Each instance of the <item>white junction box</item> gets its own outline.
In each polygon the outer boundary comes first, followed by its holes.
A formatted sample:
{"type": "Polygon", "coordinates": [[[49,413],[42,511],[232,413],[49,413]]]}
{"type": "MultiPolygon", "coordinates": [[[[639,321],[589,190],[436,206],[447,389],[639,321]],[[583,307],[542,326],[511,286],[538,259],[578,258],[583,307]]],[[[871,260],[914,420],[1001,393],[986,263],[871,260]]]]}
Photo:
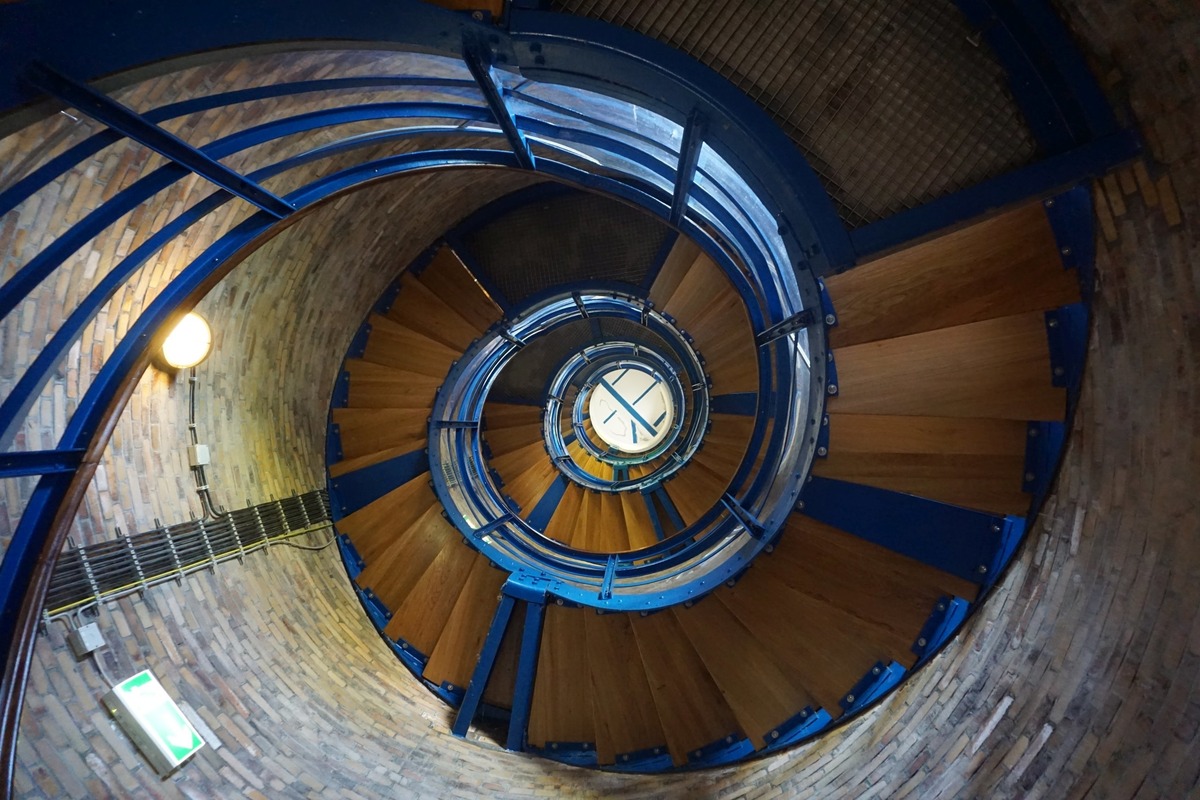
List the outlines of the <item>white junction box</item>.
{"type": "Polygon", "coordinates": [[[210,454],[208,445],[204,444],[194,444],[188,446],[187,451],[189,466],[194,467],[205,466],[210,464],[210,454]]]}
{"type": "Polygon", "coordinates": [[[71,630],[68,634],[68,642],[77,660],[81,660],[91,653],[105,645],[105,641],[99,627],[98,623],[93,622],[71,630]]]}
{"type": "Polygon", "coordinates": [[[205,743],[178,707],[148,669],[117,684],[102,700],[130,738],[147,758],[159,775],[166,776],[195,754],[205,743]]]}

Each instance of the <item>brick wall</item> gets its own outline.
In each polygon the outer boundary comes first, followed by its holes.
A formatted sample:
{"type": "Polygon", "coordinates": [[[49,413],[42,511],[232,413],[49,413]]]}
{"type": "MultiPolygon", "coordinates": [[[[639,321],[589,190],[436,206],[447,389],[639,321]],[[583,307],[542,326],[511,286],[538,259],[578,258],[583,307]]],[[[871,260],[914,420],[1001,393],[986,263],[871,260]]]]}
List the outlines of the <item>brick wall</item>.
{"type": "MultiPolygon", "coordinates": [[[[334,554],[275,549],[106,608],[99,618],[112,646],[105,658],[109,672],[121,675],[151,665],[219,748],[209,748],[177,776],[159,782],[118,734],[95,703],[103,685],[92,665],[73,663],[57,625],[41,638],[19,746],[19,792],[25,796],[300,797],[824,797],[1183,797],[1196,790],[1200,763],[1200,517],[1198,508],[1200,372],[1197,368],[1200,157],[1200,13],[1186,0],[1133,4],[1108,0],[1069,0],[1063,4],[1113,96],[1127,98],[1151,149],[1148,160],[1101,183],[1097,209],[1101,227],[1096,321],[1080,413],[1057,493],[994,597],[955,644],[872,713],[811,745],[734,769],[658,779],[611,776],[568,769],[446,735],[446,709],[407,677],[365,621],[334,554]]],[[[251,317],[279,318],[269,299],[288,281],[273,274],[277,258],[235,293],[236,278],[206,303],[210,315],[231,321],[208,372],[213,409],[201,423],[217,446],[214,485],[227,491],[319,475],[319,432],[327,389],[305,396],[289,373],[278,397],[260,394],[248,405],[234,398],[254,382],[215,365],[246,362],[242,375],[275,375],[276,364],[262,364],[265,336],[295,353],[303,325],[286,334],[270,334],[251,317]],[[258,430],[245,444],[224,438],[258,430]]],[[[177,441],[181,391],[150,375],[122,421],[122,439],[89,501],[139,519],[158,501],[151,475],[168,481],[181,510],[192,499],[180,464],[143,457],[147,433],[177,441]],[[147,510],[137,512],[132,492],[140,492],[147,510]],[[128,487],[115,479],[123,463],[128,487]]],[[[331,284],[314,277],[309,291],[291,287],[288,313],[318,321],[331,284]]],[[[296,376],[320,376],[326,354],[313,352],[308,365],[297,355],[296,376]]],[[[346,201],[343,220],[370,213],[370,204],[346,201]]],[[[348,305],[371,295],[365,286],[337,297],[348,305]]]]}

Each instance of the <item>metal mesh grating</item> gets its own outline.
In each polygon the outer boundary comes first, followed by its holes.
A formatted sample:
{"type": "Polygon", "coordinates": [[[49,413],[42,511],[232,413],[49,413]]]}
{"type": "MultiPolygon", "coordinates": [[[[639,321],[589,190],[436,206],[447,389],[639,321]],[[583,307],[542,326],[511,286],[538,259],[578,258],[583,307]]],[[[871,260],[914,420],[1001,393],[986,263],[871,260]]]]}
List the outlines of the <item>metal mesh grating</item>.
{"type": "Polygon", "coordinates": [[[507,213],[464,238],[476,265],[510,302],[517,303],[546,289],[596,281],[616,281],[637,285],[642,281],[669,233],[668,228],[645,213],[615,201],[587,193],[572,193],[529,204],[507,213]]]}
{"type": "Polygon", "coordinates": [[[854,228],[927,202],[1028,163],[1036,153],[1033,138],[1007,90],[1004,72],[985,46],[973,45],[973,31],[951,0],[716,0],[665,0],[651,4],[637,0],[553,0],[556,9],[619,24],[670,44],[721,73],[757,102],[797,144],[821,178],[846,223],[854,228]]]}

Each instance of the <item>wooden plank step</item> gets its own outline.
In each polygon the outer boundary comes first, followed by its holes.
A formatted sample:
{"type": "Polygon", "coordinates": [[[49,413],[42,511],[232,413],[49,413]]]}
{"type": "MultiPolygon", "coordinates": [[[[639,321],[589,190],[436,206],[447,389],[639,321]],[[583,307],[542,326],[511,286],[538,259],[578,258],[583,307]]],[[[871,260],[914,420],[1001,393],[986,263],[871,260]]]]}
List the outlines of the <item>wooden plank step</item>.
{"type": "Polygon", "coordinates": [[[1031,497],[1022,491],[1027,428],[1021,421],[1007,420],[871,415],[847,415],[832,413],[830,417],[830,450],[828,458],[815,460],[813,474],[904,492],[944,502],[1001,514],[1025,514],[1031,497]]]}
{"type": "Polygon", "coordinates": [[[399,534],[414,524],[437,500],[429,484],[429,472],[423,472],[412,480],[389,492],[373,502],[339,520],[337,526],[339,531],[350,538],[360,556],[369,564],[386,550],[399,534]]]}
{"type": "Polygon", "coordinates": [[[671,480],[664,484],[668,495],[686,524],[690,526],[717,503],[729,484],[729,476],[719,476],[694,459],[671,480]]]}
{"type": "Polygon", "coordinates": [[[837,313],[839,325],[830,331],[830,344],[837,348],[1032,311],[1051,309],[1080,300],[1077,272],[1064,270],[1056,241],[1041,203],[1036,202],[824,279],[837,313]]]}
{"type": "Polygon", "coordinates": [[[688,237],[680,235],[677,239],[652,285],[649,296],[658,308],[663,308],[673,295],[692,266],[702,254],[700,247],[688,237]]]}
{"type": "Polygon", "coordinates": [[[484,405],[483,420],[487,429],[492,430],[517,426],[526,426],[532,424],[541,425],[543,409],[539,406],[500,403],[496,402],[489,402],[484,405]]]}
{"type": "MultiPolygon", "coordinates": [[[[499,603],[499,592],[507,576],[503,571],[492,568],[486,558],[462,546],[471,555],[469,572],[459,591],[455,582],[449,580],[442,588],[442,594],[449,594],[454,606],[440,626],[434,618],[422,626],[422,633],[432,638],[435,627],[439,633],[431,650],[424,650],[431,655],[422,676],[437,684],[449,683],[464,688],[468,685],[485,638],[499,603]]],[[[446,600],[438,599],[439,605],[446,600]]]]}
{"type": "Polygon", "coordinates": [[[689,753],[729,735],[741,736],[741,728],[703,662],[693,648],[678,621],[671,612],[666,611],[643,617],[630,617],[638,648],[666,741],[674,764],[686,764],[689,753]]]}
{"type": "Polygon", "coordinates": [[[626,528],[624,512],[620,495],[609,493],[597,493],[598,513],[596,523],[596,532],[592,541],[595,551],[608,553],[625,552],[631,549],[630,538],[626,528]]]}
{"type": "Polygon", "coordinates": [[[460,594],[474,568],[481,562],[486,567],[487,561],[461,542],[452,542],[443,549],[429,566],[400,606],[393,610],[393,616],[385,628],[385,634],[394,640],[402,639],[433,660],[436,646],[460,598],[460,594]]]}
{"type": "Polygon", "coordinates": [[[424,449],[427,436],[429,412],[423,409],[335,408],[332,412],[332,421],[339,426],[339,434],[344,458],[355,458],[384,450],[405,447],[409,450],[424,449]]]}
{"type": "Polygon", "coordinates": [[[757,360],[744,353],[719,353],[714,356],[701,350],[701,354],[705,360],[705,370],[711,379],[712,385],[711,393],[715,395],[749,392],[757,392],[760,387],[757,360]]]}
{"type": "Polygon", "coordinates": [[[456,312],[478,330],[484,331],[501,318],[502,312],[449,247],[441,247],[428,267],[418,276],[418,280],[434,294],[440,297],[454,299],[456,312]]]}
{"type": "Polygon", "coordinates": [[[540,463],[520,474],[509,483],[504,484],[503,491],[521,508],[522,516],[528,516],[532,511],[553,482],[560,474],[556,467],[544,458],[540,463]]]}
{"type": "Polygon", "coordinates": [[[624,492],[619,495],[621,502],[630,549],[638,549],[656,544],[658,540],[651,520],[648,508],[642,496],[636,492],[624,492]]]}
{"type": "Polygon", "coordinates": [[[456,312],[456,307],[447,302],[454,299],[440,297],[410,274],[405,274],[401,280],[402,288],[395,302],[386,314],[388,318],[453,349],[460,353],[466,350],[474,340],[480,337],[484,329],[475,327],[456,312]]]}
{"type": "Polygon", "coordinates": [[[542,442],[538,441],[489,459],[489,465],[499,473],[506,483],[528,470],[532,469],[544,463],[551,463],[542,442]]]}
{"type": "Polygon", "coordinates": [[[584,617],[595,614],[593,609],[579,609],[548,605],[546,611],[528,729],[528,740],[531,745],[544,748],[548,742],[595,742],[595,729],[592,713],[592,693],[589,678],[589,654],[584,617]]]}
{"type": "Polygon", "coordinates": [[[338,477],[381,462],[413,452],[413,450],[425,447],[424,443],[420,443],[418,447],[407,445],[391,448],[350,459],[345,459],[329,466],[330,477],[338,477]]]}
{"type": "Polygon", "coordinates": [[[483,435],[492,454],[493,458],[543,441],[542,434],[542,428],[540,424],[528,424],[485,431],[483,435]]]}
{"type": "Polygon", "coordinates": [[[584,498],[586,493],[584,489],[576,484],[569,484],[565,490],[560,502],[546,527],[544,534],[548,537],[568,545],[572,545],[576,535],[578,520],[584,498]]]}
{"type": "Polygon", "coordinates": [[[589,489],[584,489],[579,512],[575,525],[571,546],[591,552],[599,551],[601,547],[597,544],[599,537],[599,494],[589,489]]]}
{"type": "Polygon", "coordinates": [[[974,601],[979,590],[975,584],[800,514],[792,514],[785,525],[785,530],[772,555],[791,565],[788,569],[805,574],[806,586],[826,596],[835,589],[828,584],[839,581],[857,595],[843,607],[860,609],[859,617],[876,620],[899,631],[919,630],[940,596],[949,595],[974,601]]]}
{"type": "Polygon", "coordinates": [[[431,410],[437,390],[442,382],[440,378],[436,378],[359,359],[348,359],[345,363],[345,368],[350,375],[348,401],[348,406],[355,408],[405,408],[431,410]]]}
{"type": "Polygon", "coordinates": [[[689,608],[675,607],[673,613],[739,722],[741,729],[748,734],[758,748],[770,744],[770,732],[813,702],[809,693],[775,662],[767,650],[716,596],[709,596],[689,608]]]}
{"type": "Polygon", "coordinates": [[[614,764],[617,755],[662,746],[666,743],[644,668],[638,655],[638,646],[628,614],[583,614],[588,650],[588,666],[597,752],[601,764],[614,764]]]}
{"type": "Polygon", "coordinates": [[[771,655],[776,664],[810,692],[816,704],[824,708],[835,718],[841,714],[840,700],[877,662],[890,656],[887,648],[861,636],[851,615],[791,588],[780,576],[782,567],[792,568],[789,563],[766,557],[757,560],[749,574],[721,596],[721,600],[771,655]]]}
{"type": "Polygon", "coordinates": [[[661,307],[667,313],[675,318],[681,328],[690,331],[694,324],[704,318],[707,313],[716,313],[729,296],[737,297],[737,293],[720,267],[703,252],[696,259],[680,281],[676,289],[661,307]]]}
{"type": "Polygon", "coordinates": [[[370,316],[371,331],[363,356],[365,360],[414,372],[439,379],[444,379],[451,365],[461,353],[376,313],[370,316]]]}
{"type": "Polygon", "coordinates": [[[459,546],[461,537],[455,528],[443,518],[441,505],[435,503],[428,508],[425,513],[399,535],[384,551],[367,563],[356,582],[361,588],[370,588],[393,613],[400,607],[421,578],[445,548],[459,546]]]}
{"type": "Polygon", "coordinates": [[[829,407],[838,413],[991,418],[1026,420],[1061,420],[1065,414],[1066,400],[1065,389],[1053,387],[1043,313],[1034,312],[842,348],[835,353],[840,392],[829,407]]]}

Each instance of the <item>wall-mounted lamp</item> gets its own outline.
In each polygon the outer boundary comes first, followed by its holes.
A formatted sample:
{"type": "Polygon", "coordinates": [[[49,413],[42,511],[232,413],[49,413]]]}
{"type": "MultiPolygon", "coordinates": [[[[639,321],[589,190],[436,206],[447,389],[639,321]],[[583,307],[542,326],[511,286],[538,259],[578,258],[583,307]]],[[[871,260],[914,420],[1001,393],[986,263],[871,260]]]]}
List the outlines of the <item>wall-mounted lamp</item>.
{"type": "Polygon", "coordinates": [[[159,360],[168,367],[175,370],[190,368],[200,363],[208,355],[212,341],[211,329],[203,317],[194,312],[189,312],[178,323],[163,343],[159,360]]]}

